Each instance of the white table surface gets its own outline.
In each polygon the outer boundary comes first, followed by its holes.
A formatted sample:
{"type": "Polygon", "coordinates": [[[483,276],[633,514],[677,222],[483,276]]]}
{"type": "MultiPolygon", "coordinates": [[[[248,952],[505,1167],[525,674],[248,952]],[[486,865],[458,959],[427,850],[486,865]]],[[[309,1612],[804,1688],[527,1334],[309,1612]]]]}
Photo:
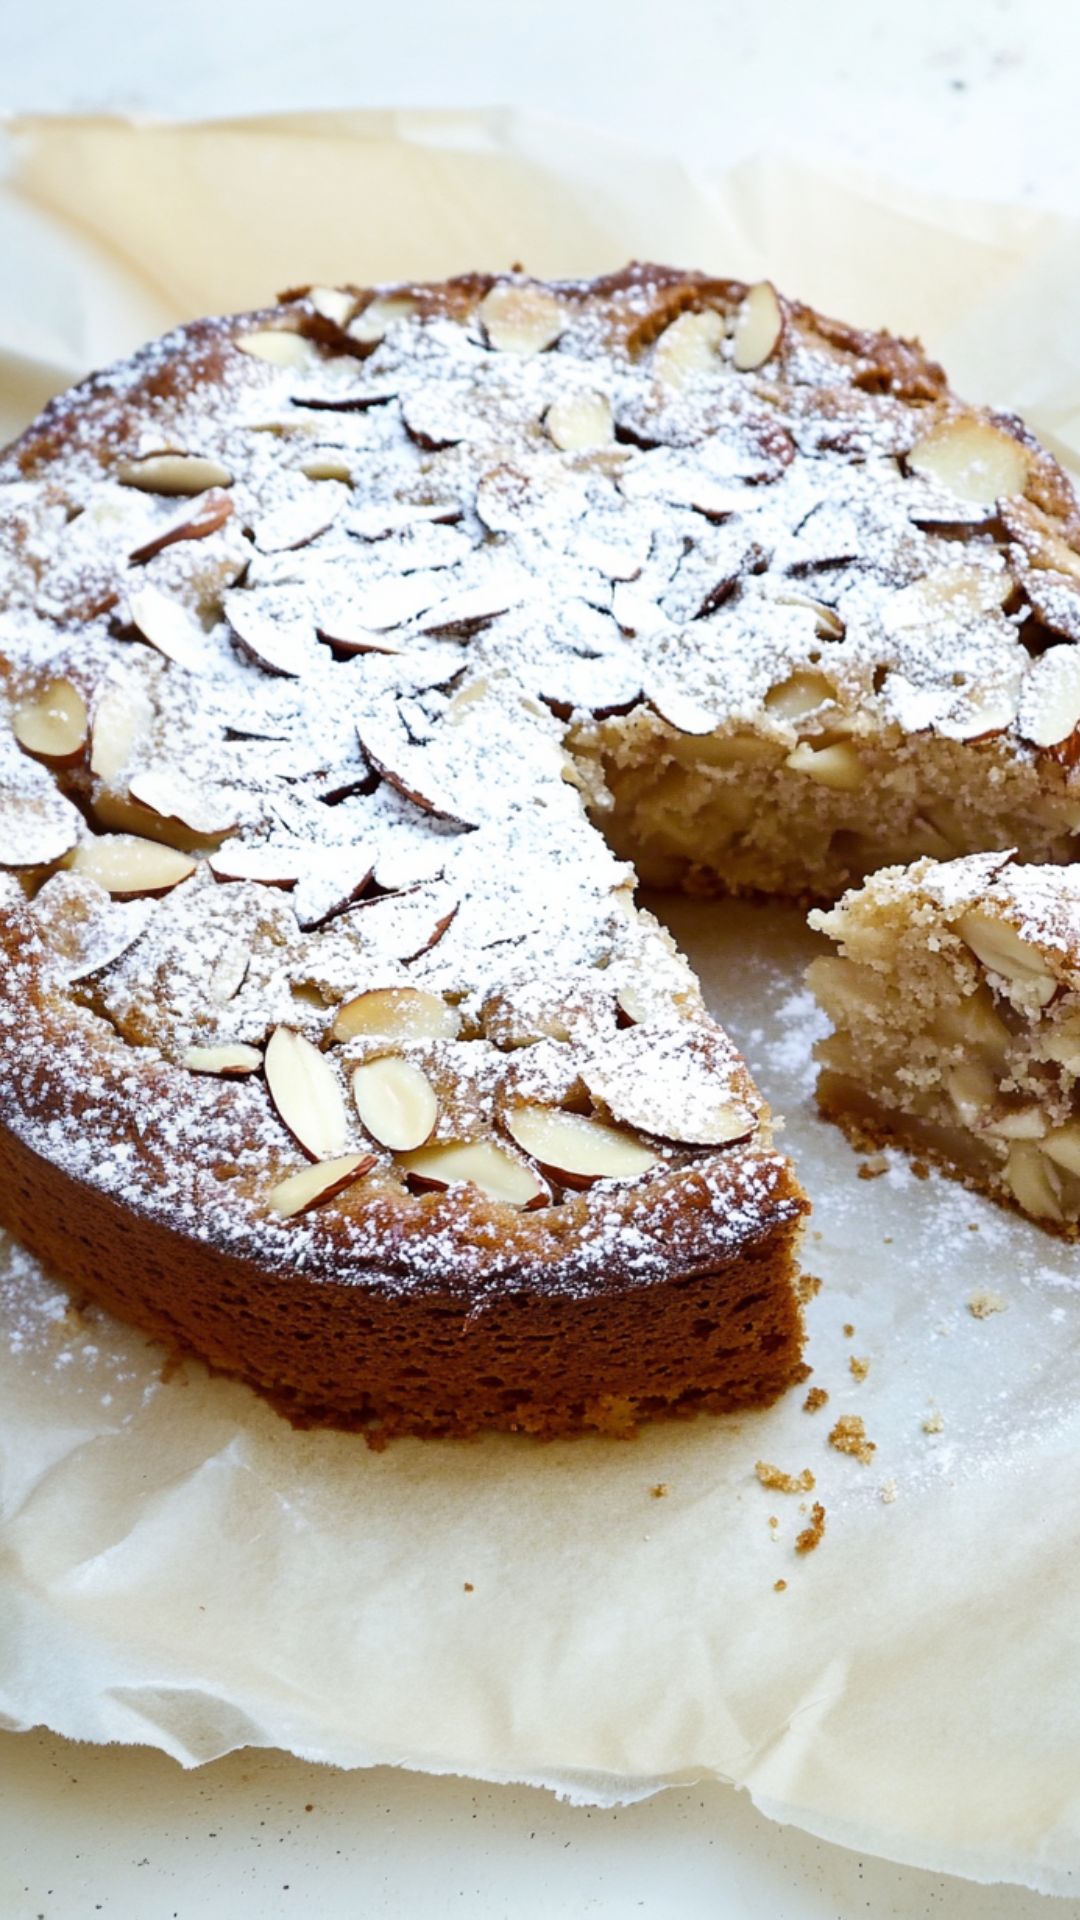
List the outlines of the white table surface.
{"type": "MultiPolygon", "coordinates": [[[[26,8],[0,3],[0,110],[208,115],[333,106],[510,104],[586,121],[644,145],[678,150],[689,162],[724,162],[767,147],[865,166],[926,188],[1075,210],[1080,200],[1080,141],[1075,137],[1080,10],[1068,0],[728,0],[416,0],[398,6],[366,0],[182,0],[35,0],[26,8]]],[[[644,1916],[644,1920],[922,1920],[1035,1920],[1036,1914],[1080,1920],[1080,1900],[1051,1900],[1013,1888],[986,1889],[861,1857],[766,1823],[743,1795],[718,1787],[683,1789],[618,1812],[569,1810],[542,1793],[376,1771],[346,1776],[278,1755],[242,1753],[188,1775],[156,1752],[89,1749],[38,1733],[0,1736],[0,1920],[187,1919],[318,1914],[321,1920],[431,1920],[462,1913],[474,1920],[644,1916]]]]}

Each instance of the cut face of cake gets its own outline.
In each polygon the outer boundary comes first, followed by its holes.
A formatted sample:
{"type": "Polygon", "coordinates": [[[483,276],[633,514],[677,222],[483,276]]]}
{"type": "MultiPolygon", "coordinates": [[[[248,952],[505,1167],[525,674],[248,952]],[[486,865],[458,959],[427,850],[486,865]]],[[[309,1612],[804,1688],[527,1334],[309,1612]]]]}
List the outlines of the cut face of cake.
{"type": "Polygon", "coordinates": [[[835,1031],[818,1045],[820,1107],[860,1144],[895,1141],[937,1162],[968,1184],[1071,1238],[1080,1234],[1080,869],[1024,868],[998,854],[879,872],[830,911],[811,913],[811,924],[835,941],[839,953],[814,960],[807,976],[835,1031]]]}
{"type": "Polygon", "coordinates": [[[306,288],[269,311],[188,325],[54,402],[0,462],[0,1216],[49,1262],[117,1312],[268,1391],[297,1417],[415,1432],[626,1426],[643,1413],[764,1404],[801,1373],[793,1256],[804,1197],[771,1136],[768,1110],[668,936],[634,904],[635,880],[828,898],[884,861],[1016,845],[1027,861],[1066,861],[1080,826],[1077,507],[1061,469],[1017,422],[963,405],[918,346],[830,321],[772,289],[643,266],[601,281],[544,285],[516,275],[370,290],[306,288]]]}

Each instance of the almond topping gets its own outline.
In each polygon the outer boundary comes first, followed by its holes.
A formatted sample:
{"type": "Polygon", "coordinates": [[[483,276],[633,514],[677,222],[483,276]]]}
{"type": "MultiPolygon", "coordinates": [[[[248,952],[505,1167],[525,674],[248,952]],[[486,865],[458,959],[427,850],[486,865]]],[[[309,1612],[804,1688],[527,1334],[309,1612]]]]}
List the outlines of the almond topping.
{"type": "Polygon", "coordinates": [[[614,431],[611,405],[606,396],[596,393],[581,393],[567,396],[554,402],[547,411],[544,424],[549,437],[560,450],[571,452],[591,450],[614,442],[614,431]]]}
{"type": "Polygon", "coordinates": [[[339,328],[345,328],[354,314],[357,304],[357,296],[339,288],[317,286],[310,288],[306,297],[317,314],[339,328]]]}
{"type": "Polygon", "coordinates": [[[457,1184],[471,1184],[493,1200],[528,1211],[550,1202],[550,1194],[533,1170],[489,1141],[428,1145],[403,1157],[401,1163],[411,1182],[420,1189],[444,1189],[457,1184]]]}
{"type": "Polygon", "coordinates": [[[202,1047],[194,1046],[187,1049],[183,1059],[183,1065],[192,1072],[225,1077],[243,1077],[258,1071],[262,1064],[262,1053],[257,1049],[247,1045],[238,1044],[213,1047],[202,1047]]]}
{"type": "Polygon", "coordinates": [[[0,790],[0,867],[7,869],[51,864],[66,855],[75,846],[82,828],[81,818],[74,806],[57,791],[43,769],[38,769],[42,786],[31,785],[23,791],[0,790]]]}
{"type": "Polygon", "coordinates": [[[804,740],[787,756],[785,764],[794,772],[805,774],[814,782],[839,791],[854,791],[863,784],[865,772],[856,749],[850,742],[844,741],[818,747],[804,740]]]}
{"type": "Polygon", "coordinates": [[[1047,1133],[1041,1144],[1041,1150],[1057,1164],[1071,1174],[1080,1176],[1080,1123],[1073,1122],[1047,1133]]]}
{"type": "Polygon", "coordinates": [[[228,488],[233,484],[230,471],[213,459],[198,455],[169,451],[121,462],[117,470],[117,478],[120,483],[140,490],[168,496],[192,496],[217,488],[228,488]]]}
{"type": "Polygon", "coordinates": [[[725,323],[722,315],[714,309],[687,313],[678,316],[659,337],[654,348],[653,365],[657,377],[664,386],[677,392],[693,375],[706,372],[715,365],[717,352],[725,337],[725,323]]]}
{"type": "Polygon", "coordinates": [[[460,1028],[460,1016],[455,1008],[436,994],[409,986],[369,989],[345,1002],[339,1009],[333,1025],[332,1038],[343,1041],[359,1035],[373,1035],[397,1041],[432,1038],[455,1038],[460,1028]]]}
{"type": "Polygon", "coordinates": [[[353,1073],[351,1082],[354,1101],[362,1124],[375,1140],[385,1147],[398,1151],[416,1149],[429,1139],[437,1119],[438,1105],[435,1093],[425,1073],[413,1063],[396,1055],[388,1055],[360,1064],[353,1073]]]}
{"type": "Polygon", "coordinates": [[[279,1118],[304,1152],[313,1160],[328,1159],[341,1152],[348,1134],[347,1114],[338,1079],[327,1058],[305,1036],[286,1026],[275,1027],[267,1045],[264,1064],[268,1091],[279,1118]]]}
{"type": "Polygon", "coordinates": [[[520,1148],[538,1161],[543,1171],[566,1186],[585,1189],[601,1178],[621,1180],[638,1178],[656,1164],[657,1155],[628,1133],[588,1117],[562,1110],[527,1104],[511,1110],[506,1117],[507,1132],[520,1148]]]}
{"type": "Polygon", "coordinates": [[[372,299],[356,317],[350,321],[347,329],[350,339],[362,345],[374,345],[381,341],[392,327],[411,316],[416,309],[416,301],[409,297],[399,295],[372,299]]]}
{"type": "Polygon", "coordinates": [[[480,304],[478,311],[490,345],[496,349],[530,356],[551,347],[564,331],[569,316],[561,302],[544,288],[529,283],[501,282],[492,288],[480,304]]]}
{"type": "Polygon", "coordinates": [[[184,508],[158,526],[146,540],[129,553],[131,565],[142,565],[172,544],[208,537],[222,528],[234,512],[233,502],[225,492],[213,489],[200,497],[194,506],[184,508]]]}
{"type": "Polygon", "coordinates": [[[215,808],[213,790],[205,790],[189,781],[176,768],[150,768],[132,777],[129,787],[130,798],[153,813],[164,823],[175,822],[199,839],[219,839],[235,829],[236,821],[231,810],[220,804],[215,808]]]}
{"type": "Polygon", "coordinates": [[[963,501],[988,507],[1000,498],[1023,494],[1028,476],[1031,458],[1026,448],[1008,433],[974,416],[961,416],[945,422],[917,443],[907,455],[907,466],[931,479],[963,501]]]}
{"type": "Polygon", "coordinates": [[[1039,951],[1022,937],[1009,923],[973,909],[964,914],[957,924],[957,931],[979,961],[990,971],[1020,988],[1019,997],[1037,1006],[1046,1005],[1053,998],[1057,984],[1039,951]]]}
{"type": "Polygon", "coordinates": [[[129,613],[132,623],[144,638],[163,656],[191,672],[205,671],[210,656],[205,634],[198,620],[179,602],[148,583],[129,597],[129,613]]]}
{"type": "Polygon", "coordinates": [[[256,590],[234,589],[224,595],[224,610],[230,627],[243,652],[266,671],[284,677],[298,677],[302,675],[315,648],[314,628],[298,615],[291,602],[284,599],[279,607],[272,596],[263,597],[256,590]]]}
{"type": "Polygon", "coordinates": [[[1021,734],[1036,746],[1049,749],[1068,741],[1080,723],[1080,648],[1067,644],[1051,647],[1029,665],[1022,681],[1018,723],[1021,734]]]}
{"type": "Polygon", "coordinates": [[[751,287],[743,300],[736,319],[733,348],[733,364],[738,371],[756,370],[770,358],[779,343],[783,330],[783,312],[776,290],[769,281],[762,281],[751,287]]]}
{"type": "Polygon", "coordinates": [[[1013,1196],[1024,1211],[1035,1217],[1062,1223],[1065,1217],[1061,1201],[1061,1179],[1057,1168],[1038,1146],[1018,1142],[1010,1148],[1006,1169],[1006,1179],[1013,1196]]]}
{"type": "Polygon", "coordinates": [[[92,773],[105,781],[112,781],[126,766],[136,741],[147,732],[153,719],[153,711],[145,695],[129,685],[122,684],[105,688],[95,703],[92,720],[90,765],[92,773]]]}
{"type": "Polygon", "coordinates": [[[116,833],[83,840],[77,848],[71,863],[72,870],[94,880],[116,899],[163,896],[194,873],[196,862],[190,856],[165,844],[125,833],[116,833]]]}
{"type": "Polygon", "coordinates": [[[252,357],[276,366],[300,368],[309,366],[317,356],[311,341],[291,328],[279,327],[254,331],[236,338],[234,344],[242,352],[252,357]]]}
{"type": "Polygon", "coordinates": [[[82,756],[87,739],[88,723],[86,703],[80,691],[67,678],[57,678],[47,683],[35,696],[16,707],[12,717],[12,729],[20,745],[25,751],[55,767],[73,766],[82,756]]]}
{"type": "Polygon", "coordinates": [[[276,1185],[267,1197],[270,1208],[284,1218],[296,1217],[335,1195],[364,1176],[376,1164],[376,1156],[368,1153],[346,1155],[307,1167],[276,1185]]]}

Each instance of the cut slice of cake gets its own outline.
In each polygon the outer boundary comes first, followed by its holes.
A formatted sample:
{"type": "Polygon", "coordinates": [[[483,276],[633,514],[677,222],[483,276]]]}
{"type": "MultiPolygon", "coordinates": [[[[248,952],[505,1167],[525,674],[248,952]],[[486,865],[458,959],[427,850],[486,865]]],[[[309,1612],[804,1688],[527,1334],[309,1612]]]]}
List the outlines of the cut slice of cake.
{"type": "Polygon", "coordinates": [[[836,942],[838,953],[814,960],[807,977],[835,1030],[819,1046],[818,1104],[859,1145],[897,1142],[998,1200],[1071,1238],[1080,1234],[1080,869],[1016,866],[1008,855],[992,854],[881,871],[829,911],[813,911],[810,924],[836,942]]]}

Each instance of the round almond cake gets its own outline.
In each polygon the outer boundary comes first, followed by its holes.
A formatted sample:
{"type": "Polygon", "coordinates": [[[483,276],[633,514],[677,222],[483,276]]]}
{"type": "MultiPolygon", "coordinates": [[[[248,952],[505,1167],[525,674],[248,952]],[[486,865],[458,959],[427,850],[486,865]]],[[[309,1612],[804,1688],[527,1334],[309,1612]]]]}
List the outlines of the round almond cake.
{"type": "Polygon", "coordinates": [[[1017,421],[960,403],[918,345],[830,321],[773,289],[645,266],[592,282],[542,284],[517,274],[367,290],[304,288],[267,311],[189,324],[54,401],[0,462],[0,1220],[75,1288],[161,1339],[253,1384],[294,1419],[397,1433],[628,1431],[644,1416],[765,1404],[805,1373],[795,1248],[806,1203],[750,1076],[665,929],[634,904],[636,882],[829,901],[883,864],[1006,848],[1035,863],[1067,862],[1080,824],[1080,514],[1062,469],[1017,421]]]}

